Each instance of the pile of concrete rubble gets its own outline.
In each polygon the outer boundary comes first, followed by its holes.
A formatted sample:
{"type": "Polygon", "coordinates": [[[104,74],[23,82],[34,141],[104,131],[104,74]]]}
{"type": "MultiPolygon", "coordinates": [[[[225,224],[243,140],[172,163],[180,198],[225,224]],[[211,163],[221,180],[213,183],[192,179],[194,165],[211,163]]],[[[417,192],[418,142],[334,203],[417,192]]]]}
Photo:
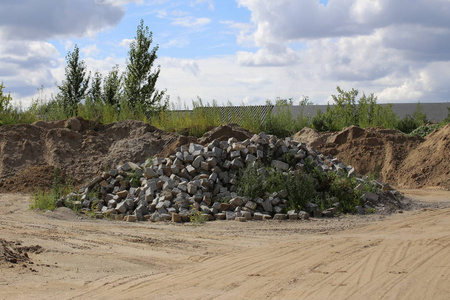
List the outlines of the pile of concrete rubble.
{"type": "MultiPolygon", "coordinates": [[[[309,203],[302,211],[288,210],[289,204],[286,191],[280,191],[253,199],[238,194],[238,185],[239,175],[246,166],[259,162],[280,172],[291,173],[304,169],[307,161],[323,172],[341,172],[349,176],[354,176],[363,183],[368,179],[359,176],[351,166],[346,166],[336,158],[326,157],[305,144],[297,142],[290,138],[279,139],[275,136],[261,133],[243,141],[237,141],[234,137],[224,141],[214,140],[207,145],[191,144],[179,147],[175,153],[166,158],[153,157],[142,163],[126,162],[92,180],[78,192],[74,192],[58,200],[57,206],[67,206],[99,218],[107,216],[116,220],[135,221],[161,221],[186,222],[195,214],[201,214],[209,220],[236,220],[240,221],[273,219],[278,220],[290,220],[307,219],[311,217],[333,217],[339,210],[339,203],[332,207],[322,211],[317,204],[309,203]],[[286,160],[287,155],[292,159],[286,160]]],[[[355,207],[356,212],[363,213],[371,209],[384,209],[384,204],[378,201],[382,194],[394,198],[400,196],[387,185],[378,181],[371,181],[378,189],[380,193],[365,193],[362,197],[362,206],[355,207]]]]}

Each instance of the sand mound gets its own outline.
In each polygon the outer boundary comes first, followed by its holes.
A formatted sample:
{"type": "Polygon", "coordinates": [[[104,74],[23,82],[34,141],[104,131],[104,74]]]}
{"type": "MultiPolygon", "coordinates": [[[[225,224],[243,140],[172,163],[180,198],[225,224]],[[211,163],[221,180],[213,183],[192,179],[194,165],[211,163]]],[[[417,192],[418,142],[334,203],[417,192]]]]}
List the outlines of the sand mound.
{"type": "Polygon", "coordinates": [[[215,139],[226,140],[231,137],[241,140],[249,138],[254,134],[234,124],[220,126],[206,133],[199,141],[194,137],[188,137],[162,131],[144,122],[129,120],[104,125],[77,117],[66,120],[45,122],[39,121],[31,125],[10,125],[0,127],[0,192],[33,192],[37,189],[44,189],[50,187],[53,181],[55,168],[61,170],[62,181],[69,180],[76,184],[82,184],[89,178],[93,177],[102,171],[110,169],[121,163],[130,161],[141,162],[152,156],[167,157],[174,152],[177,147],[194,142],[205,144],[215,139]]]}
{"type": "Polygon", "coordinates": [[[310,129],[304,129],[293,136],[297,141],[307,142],[325,155],[337,157],[345,163],[353,166],[359,173],[364,174],[371,173],[378,176],[382,181],[397,184],[397,173],[401,165],[411,151],[420,145],[425,140],[420,137],[410,137],[396,130],[376,128],[363,129],[355,126],[351,126],[339,132],[320,134],[310,129]]]}
{"type": "Polygon", "coordinates": [[[400,168],[397,172],[396,177],[398,185],[403,187],[416,188],[426,186],[437,186],[445,189],[450,190],[450,123],[445,126],[436,130],[425,138],[427,139],[413,150],[409,154],[400,168]]]}
{"type": "Polygon", "coordinates": [[[127,120],[106,125],[97,124],[78,118],[73,118],[65,121],[47,122],[41,122],[31,125],[12,125],[0,127],[0,179],[3,179],[3,189],[7,188],[6,179],[14,181],[9,183],[16,189],[11,192],[28,191],[27,185],[35,184],[35,181],[26,179],[27,176],[43,177],[44,185],[48,180],[48,174],[53,174],[53,168],[57,168],[65,171],[66,175],[76,183],[83,183],[87,178],[95,176],[99,172],[113,167],[121,162],[132,161],[142,161],[162,151],[168,144],[177,139],[180,135],[166,133],[144,122],[127,120]],[[49,166],[36,169],[28,169],[36,166],[49,166]]]}
{"type": "MultiPolygon", "coordinates": [[[[12,176],[4,180],[0,181],[0,192],[15,192],[32,193],[37,191],[35,190],[45,190],[49,189],[54,181],[55,177],[55,173],[56,169],[52,166],[46,165],[40,166],[34,166],[28,167],[18,172],[12,176]]],[[[63,183],[66,177],[63,170],[58,170],[58,175],[60,178],[60,183],[63,183]]]]}
{"type": "Polygon", "coordinates": [[[228,140],[229,138],[233,137],[240,141],[251,138],[254,134],[236,124],[232,123],[233,124],[222,125],[215,128],[205,133],[197,142],[201,144],[205,144],[209,143],[215,139],[222,141],[228,140]]]}

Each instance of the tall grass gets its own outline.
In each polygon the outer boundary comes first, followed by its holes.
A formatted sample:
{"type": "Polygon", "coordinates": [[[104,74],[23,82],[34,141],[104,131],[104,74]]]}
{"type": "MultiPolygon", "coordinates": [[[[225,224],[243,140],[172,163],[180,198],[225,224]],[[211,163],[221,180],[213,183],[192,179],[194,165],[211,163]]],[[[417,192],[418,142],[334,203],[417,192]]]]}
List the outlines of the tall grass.
{"type": "MultiPolygon", "coordinates": [[[[320,131],[338,131],[350,125],[354,125],[364,128],[381,126],[385,128],[393,128],[408,133],[426,123],[426,117],[419,103],[413,116],[407,116],[401,120],[393,111],[391,105],[382,106],[376,103],[376,97],[372,94],[368,96],[364,94],[358,100],[357,90],[345,91],[338,88],[339,95],[333,96],[336,105],[329,105],[325,112],[320,111],[312,118],[305,115],[302,110],[311,103],[307,101],[300,102],[301,112],[296,116],[292,115],[293,99],[277,99],[275,104],[266,103],[270,106],[251,106],[243,105],[236,107],[229,103],[223,106],[219,106],[216,101],[204,103],[200,98],[192,102],[192,109],[180,103],[171,105],[168,110],[159,111],[146,115],[144,107],[131,107],[128,102],[122,101],[117,105],[105,104],[99,98],[96,102],[88,97],[78,105],[77,115],[89,120],[93,120],[105,124],[130,119],[147,122],[165,131],[199,137],[212,128],[226,123],[236,123],[242,127],[256,133],[262,131],[282,137],[290,136],[304,127],[310,127],[320,131]],[[264,110],[270,107],[274,108],[265,116],[264,110]]],[[[66,119],[63,104],[59,96],[51,96],[49,100],[42,96],[33,102],[28,109],[10,106],[11,99],[9,95],[2,95],[3,103],[0,107],[0,125],[24,123],[30,123],[40,120],[48,121],[66,119]]],[[[449,116],[442,124],[450,123],[450,108],[449,116]]]]}

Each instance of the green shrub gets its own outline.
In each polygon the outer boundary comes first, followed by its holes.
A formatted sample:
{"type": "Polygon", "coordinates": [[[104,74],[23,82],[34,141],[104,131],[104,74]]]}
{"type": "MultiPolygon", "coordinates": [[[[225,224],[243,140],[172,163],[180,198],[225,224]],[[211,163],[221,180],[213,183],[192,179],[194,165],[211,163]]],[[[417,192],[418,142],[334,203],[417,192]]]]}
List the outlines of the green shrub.
{"type": "Polygon", "coordinates": [[[73,186],[70,180],[66,180],[61,177],[61,173],[59,169],[54,169],[53,176],[53,182],[50,190],[39,190],[34,193],[31,200],[30,209],[49,210],[53,210],[56,208],[56,204],[57,200],[73,191],[73,186]]]}
{"type": "Polygon", "coordinates": [[[439,124],[432,124],[430,125],[424,125],[417,128],[410,133],[411,136],[418,136],[425,137],[436,129],[440,128],[443,125],[439,124]]]}
{"type": "Polygon", "coordinates": [[[298,211],[304,208],[308,202],[310,202],[316,195],[314,178],[309,174],[300,171],[294,174],[287,177],[285,183],[285,188],[288,194],[289,208],[294,209],[298,211]]]}
{"type": "Polygon", "coordinates": [[[258,173],[258,169],[262,168],[262,164],[258,163],[248,165],[239,175],[238,185],[238,194],[254,199],[263,195],[264,191],[263,189],[266,178],[265,171],[264,174],[258,173]]]}
{"type": "Polygon", "coordinates": [[[399,121],[399,122],[396,128],[404,133],[408,134],[415,130],[417,127],[418,129],[418,125],[410,115],[408,115],[399,121]]]}
{"type": "Polygon", "coordinates": [[[195,225],[201,225],[205,223],[208,219],[208,215],[205,214],[195,208],[191,206],[191,210],[190,221],[195,225]]]}

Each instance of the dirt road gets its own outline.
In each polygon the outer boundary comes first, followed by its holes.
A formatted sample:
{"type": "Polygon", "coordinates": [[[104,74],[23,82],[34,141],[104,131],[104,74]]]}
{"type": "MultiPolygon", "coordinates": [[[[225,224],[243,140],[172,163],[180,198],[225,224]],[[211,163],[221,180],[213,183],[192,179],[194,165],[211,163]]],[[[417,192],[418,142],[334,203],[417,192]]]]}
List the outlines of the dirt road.
{"type": "Polygon", "coordinates": [[[330,219],[317,219],[301,222],[256,221],[252,222],[215,221],[203,225],[156,223],[130,223],[105,220],[81,219],[72,212],[64,209],[46,213],[28,211],[29,197],[25,195],[0,194],[0,240],[19,241],[23,247],[40,245],[39,251],[29,252],[30,261],[15,263],[0,261],[0,299],[398,299],[450,299],[450,192],[407,190],[406,194],[421,202],[418,209],[385,217],[374,215],[364,217],[352,216],[330,219]]]}

